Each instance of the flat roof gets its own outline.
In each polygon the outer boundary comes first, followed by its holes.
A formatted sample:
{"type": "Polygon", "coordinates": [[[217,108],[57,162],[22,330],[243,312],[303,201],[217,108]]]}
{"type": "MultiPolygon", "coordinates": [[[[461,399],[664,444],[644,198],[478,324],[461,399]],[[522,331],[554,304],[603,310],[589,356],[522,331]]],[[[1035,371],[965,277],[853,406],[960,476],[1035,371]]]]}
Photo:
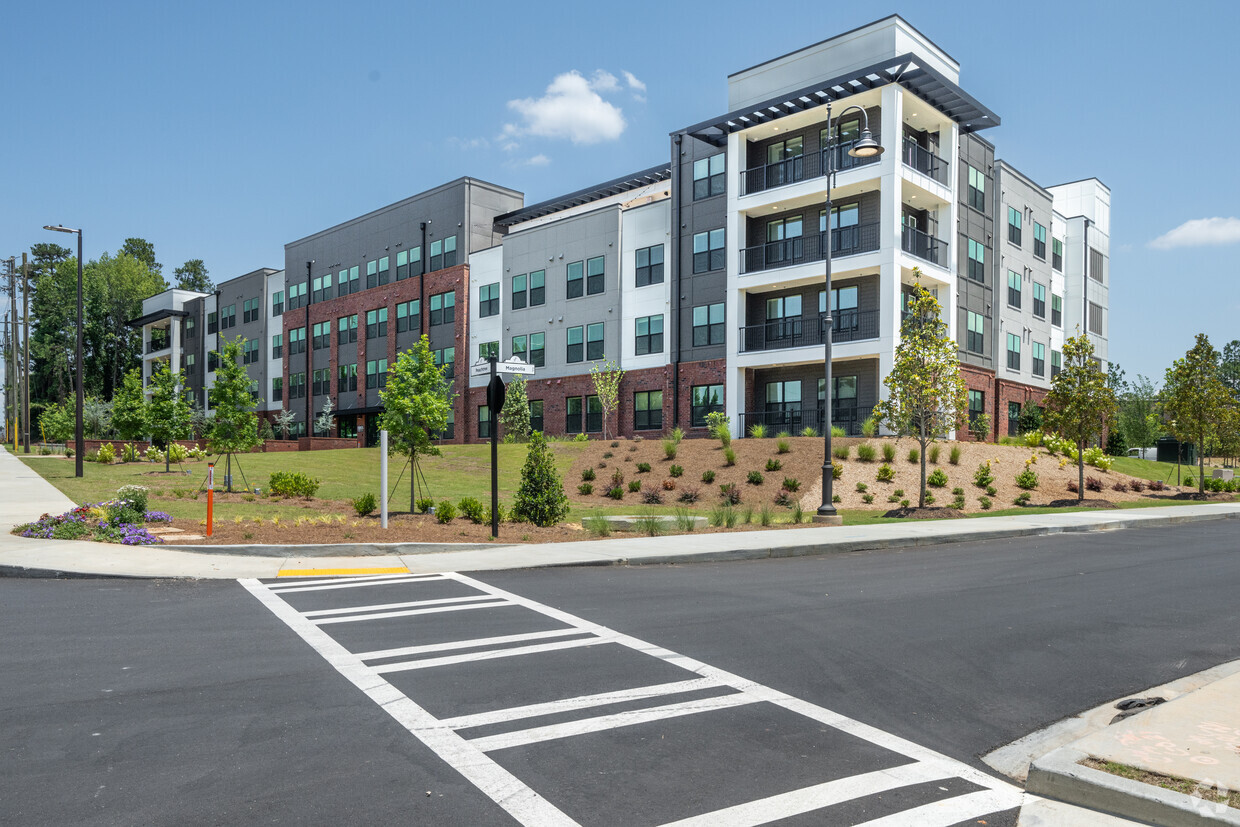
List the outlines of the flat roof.
{"type": "Polygon", "coordinates": [[[611,180],[606,182],[497,216],[494,221],[495,225],[507,228],[513,225],[541,217],[665,180],[671,177],[671,163],[664,163],[647,169],[611,180]]]}

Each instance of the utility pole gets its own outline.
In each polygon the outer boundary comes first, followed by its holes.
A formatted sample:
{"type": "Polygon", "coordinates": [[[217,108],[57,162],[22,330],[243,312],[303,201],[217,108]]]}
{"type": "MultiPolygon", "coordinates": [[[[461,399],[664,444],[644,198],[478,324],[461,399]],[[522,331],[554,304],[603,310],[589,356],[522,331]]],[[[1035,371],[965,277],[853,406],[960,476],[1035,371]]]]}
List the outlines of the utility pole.
{"type": "Polygon", "coordinates": [[[11,323],[10,328],[12,335],[12,376],[11,380],[14,435],[14,452],[16,453],[18,441],[17,437],[22,431],[20,420],[21,412],[21,405],[20,394],[21,386],[19,364],[20,348],[15,281],[15,256],[7,260],[11,306],[10,319],[11,323]]]}
{"type": "Polygon", "coordinates": [[[22,286],[23,304],[23,322],[22,377],[23,389],[22,394],[23,416],[23,442],[25,454],[30,454],[30,433],[31,429],[30,416],[29,376],[30,369],[29,340],[29,271],[28,254],[23,252],[22,286]]]}

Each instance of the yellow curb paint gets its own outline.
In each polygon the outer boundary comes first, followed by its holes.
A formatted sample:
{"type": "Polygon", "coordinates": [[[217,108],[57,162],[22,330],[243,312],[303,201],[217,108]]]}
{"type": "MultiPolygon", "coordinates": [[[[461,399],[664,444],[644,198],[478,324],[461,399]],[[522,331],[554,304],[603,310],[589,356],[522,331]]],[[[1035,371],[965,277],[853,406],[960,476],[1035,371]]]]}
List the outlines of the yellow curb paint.
{"type": "Polygon", "coordinates": [[[385,568],[358,568],[348,569],[344,568],[320,569],[282,570],[276,575],[280,577],[305,576],[328,576],[382,574],[405,574],[410,573],[407,567],[389,567],[385,568]]]}

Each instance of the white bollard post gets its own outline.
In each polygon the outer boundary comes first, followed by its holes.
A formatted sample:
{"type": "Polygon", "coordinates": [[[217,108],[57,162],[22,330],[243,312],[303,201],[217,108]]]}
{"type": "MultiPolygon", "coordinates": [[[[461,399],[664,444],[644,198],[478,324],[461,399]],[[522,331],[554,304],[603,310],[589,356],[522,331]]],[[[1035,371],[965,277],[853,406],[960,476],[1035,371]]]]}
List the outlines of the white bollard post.
{"type": "Polygon", "coordinates": [[[380,488],[381,529],[388,529],[388,502],[387,498],[388,478],[388,431],[384,428],[380,433],[380,488]]]}

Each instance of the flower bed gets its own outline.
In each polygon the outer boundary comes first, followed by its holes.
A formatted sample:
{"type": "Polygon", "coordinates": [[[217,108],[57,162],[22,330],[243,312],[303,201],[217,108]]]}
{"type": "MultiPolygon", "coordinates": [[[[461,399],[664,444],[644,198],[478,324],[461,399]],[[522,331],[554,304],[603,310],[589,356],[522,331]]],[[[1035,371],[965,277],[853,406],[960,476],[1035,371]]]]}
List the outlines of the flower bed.
{"type": "Polygon", "coordinates": [[[155,511],[145,512],[134,510],[132,500],[116,499],[97,503],[84,504],[56,517],[45,513],[37,521],[17,526],[11,532],[16,535],[29,538],[71,540],[81,539],[128,545],[142,545],[161,544],[161,540],[146,529],[144,523],[171,523],[171,517],[167,513],[155,511]]]}

